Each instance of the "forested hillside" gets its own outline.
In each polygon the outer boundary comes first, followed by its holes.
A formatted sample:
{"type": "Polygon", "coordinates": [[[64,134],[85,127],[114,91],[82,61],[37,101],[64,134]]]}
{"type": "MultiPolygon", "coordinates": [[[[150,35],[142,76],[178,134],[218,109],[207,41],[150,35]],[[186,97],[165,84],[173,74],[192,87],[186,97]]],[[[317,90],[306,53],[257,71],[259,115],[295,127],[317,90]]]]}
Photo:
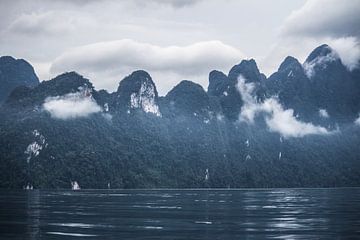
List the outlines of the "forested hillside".
{"type": "Polygon", "coordinates": [[[0,85],[13,81],[14,90],[2,87],[4,100],[0,108],[0,188],[22,188],[30,184],[36,188],[71,188],[70,181],[77,181],[82,188],[142,188],[156,188],[160,187],[177,188],[217,187],[222,188],[257,187],[313,187],[360,186],[360,152],[358,148],[360,141],[360,68],[348,70],[334,50],[325,44],[314,50],[303,64],[293,57],[287,57],[276,72],[268,78],[260,72],[254,60],[244,60],[232,68],[228,74],[214,70],[209,75],[209,85],[206,92],[202,86],[187,80],[182,81],[165,96],[159,96],[150,74],[141,70],[132,73],[120,82],[117,91],[110,93],[104,90],[95,90],[91,81],[74,72],[64,73],[51,80],[39,83],[31,68],[22,61],[16,64],[26,65],[24,70],[17,70],[3,58],[0,62],[1,72],[12,72],[4,77],[0,74],[0,85]],[[205,173],[208,168],[209,180],[205,180],[205,173]]]}

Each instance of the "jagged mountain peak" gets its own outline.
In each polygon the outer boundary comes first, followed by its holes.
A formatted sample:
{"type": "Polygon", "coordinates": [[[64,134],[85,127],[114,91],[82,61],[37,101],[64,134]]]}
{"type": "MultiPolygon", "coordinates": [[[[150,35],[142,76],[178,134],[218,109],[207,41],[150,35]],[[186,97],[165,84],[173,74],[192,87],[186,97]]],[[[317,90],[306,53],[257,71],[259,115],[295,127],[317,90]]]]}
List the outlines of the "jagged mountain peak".
{"type": "Polygon", "coordinates": [[[334,53],[334,51],[329,45],[325,44],[324,44],[317,47],[310,53],[305,62],[310,62],[319,57],[324,57],[328,55],[329,54],[334,53]]]}
{"type": "Polygon", "coordinates": [[[23,59],[16,59],[10,56],[2,56],[0,59],[0,85],[1,83],[0,92],[0,102],[4,101],[16,87],[21,86],[33,87],[39,84],[39,80],[35,73],[34,69],[28,62],[23,59]]]}
{"type": "Polygon", "coordinates": [[[10,56],[0,56],[0,64],[9,63],[16,61],[16,59],[14,57],[10,56]]]}
{"type": "Polygon", "coordinates": [[[335,71],[346,71],[346,67],[343,65],[341,60],[337,52],[327,45],[323,44],[312,51],[306,60],[303,65],[304,70],[308,78],[311,79],[320,71],[321,72],[325,70],[326,70],[330,65],[333,70],[338,69],[335,71]]]}
{"type": "Polygon", "coordinates": [[[30,106],[42,104],[42,103],[47,97],[62,96],[69,93],[74,93],[79,91],[84,88],[89,89],[90,92],[93,91],[93,86],[90,81],[79,74],[75,72],[67,72],[57,76],[51,80],[43,81],[38,85],[36,87],[32,88],[21,86],[15,88],[9,97],[7,103],[12,105],[23,106],[30,106]]]}
{"type": "MultiPolygon", "coordinates": [[[[10,56],[1,56],[0,59],[0,67],[1,71],[19,71],[19,68],[21,68],[28,71],[29,72],[31,72],[36,76],[33,68],[30,63],[23,59],[15,59],[14,57],[10,56]],[[16,67],[18,69],[13,69],[16,67]]],[[[30,75],[29,77],[31,77],[30,75]]],[[[38,81],[37,82],[38,84],[38,81]]]]}
{"type": "Polygon", "coordinates": [[[93,87],[92,83],[86,78],[74,71],[70,71],[72,72],[67,72],[59,75],[52,79],[48,81],[44,81],[39,85],[39,89],[46,91],[50,94],[55,95],[53,94],[62,95],[70,92],[74,92],[78,91],[78,88],[86,85],[88,87],[92,89],[93,87]]]}
{"type": "Polygon", "coordinates": [[[201,85],[188,80],[183,80],[177,85],[166,95],[165,99],[169,103],[171,110],[187,114],[201,114],[209,110],[209,97],[201,85]]]}
{"type": "Polygon", "coordinates": [[[227,77],[226,74],[220,71],[216,70],[212,70],[209,74],[209,81],[211,81],[215,78],[225,78],[227,77]]]}
{"type": "Polygon", "coordinates": [[[17,59],[11,56],[0,56],[0,65],[5,66],[8,64],[12,65],[15,64],[22,67],[23,67],[34,70],[33,69],[33,68],[30,64],[30,63],[23,59],[17,59]]]}
{"type": "Polygon", "coordinates": [[[300,117],[310,120],[319,121],[319,109],[326,109],[333,121],[347,121],[357,114],[359,105],[358,94],[359,91],[356,85],[356,79],[351,76],[339,57],[335,50],[331,49],[332,48],[325,44],[314,49],[302,66],[294,57],[287,57],[280,66],[278,71],[271,75],[266,83],[268,92],[272,95],[277,95],[282,103],[285,107],[294,109],[296,113],[300,113],[300,117]]]}
{"type": "Polygon", "coordinates": [[[219,95],[219,94],[222,89],[224,84],[227,82],[228,78],[223,72],[215,70],[214,70],[210,72],[209,77],[208,94],[211,95],[219,95]]]}
{"type": "Polygon", "coordinates": [[[130,79],[134,81],[135,80],[150,80],[148,79],[152,80],[151,76],[150,75],[147,71],[143,70],[137,70],[135,71],[134,71],[129,75],[124,78],[120,83],[121,85],[121,82],[126,81],[128,79],[130,79]]]}
{"type": "Polygon", "coordinates": [[[150,75],[146,71],[142,70],[139,70],[132,72],[129,76],[125,77],[121,82],[120,80],[119,86],[117,90],[117,92],[121,93],[123,91],[127,91],[136,92],[140,90],[142,84],[144,83],[152,85],[154,88],[155,94],[157,98],[158,94],[154,83],[150,75]]]}
{"type": "Polygon", "coordinates": [[[239,64],[232,67],[228,75],[229,79],[234,80],[232,81],[237,80],[237,79],[240,74],[248,80],[246,81],[253,82],[259,82],[263,80],[264,80],[265,76],[262,74],[260,72],[254,59],[249,59],[251,60],[242,60],[239,64]]]}
{"type": "Polygon", "coordinates": [[[166,97],[170,97],[170,98],[179,93],[188,94],[186,95],[192,94],[196,94],[200,93],[201,94],[206,93],[202,87],[202,86],[189,80],[183,80],[173,88],[166,96],[166,97]]]}
{"type": "Polygon", "coordinates": [[[83,76],[75,71],[69,71],[71,72],[67,72],[60,74],[53,79],[64,79],[79,78],[83,78],[83,76]]]}
{"type": "Polygon", "coordinates": [[[48,81],[44,81],[44,83],[48,83],[67,84],[71,84],[71,82],[81,82],[85,84],[86,83],[90,83],[90,81],[80,74],[74,71],[70,71],[72,72],[67,72],[63,73],[48,81]]]}
{"type": "Polygon", "coordinates": [[[184,79],[165,96],[158,98],[155,85],[149,74],[142,70],[134,72],[121,81],[117,91],[111,94],[105,91],[94,91],[89,94],[85,86],[92,87],[90,81],[75,72],[64,73],[33,88],[19,86],[13,93],[14,104],[5,104],[0,107],[0,148],[0,159],[4,170],[0,180],[1,187],[22,186],[29,180],[38,188],[62,188],[68,186],[71,179],[79,181],[84,188],[101,188],[110,185],[117,188],[150,187],[203,187],[205,169],[209,168],[211,179],[211,187],[239,187],[248,186],[273,187],[298,186],[299,182],[307,186],[314,183],[320,172],[322,177],[315,186],[334,185],[334,178],[345,179],[343,183],[355,185],[360,182],[358,175],[360,165],[356,164],[360,154],[356,149],[360,141],[360,129],[354,122],[360,111],[359,88],[352,82],[359,79],[356,72],[351,73],[335,62],[315,66],[316,73],[312,79],[307,78],[301,65],[294,57],[287,57],[276,73],[266,81],[261,80],[266,78],[260,73],[254,60],[246,60],[233,67],[230,78],[220,71],[212,71],[209,75],[209,88],[207,93],[199,84],[184,79]],[[76,116],[70,120],[55,120],[48,107],[51,102],[54,109],[65,101],[66,105],[61,104],[59,109],[76,116]],[[242,111],[249,111],[261,120],[252,124],[238,120],[242,111]],[[248,91],[240,91],[236,84],[240,74],[250,81],[248,91]],[[294,168],[289,167],[288,161],[304,168],[297,169],[303,178],[292,178],[294,168]],[[81,110],[86,108],[86,112],[99,113],[90,116],[71,113],[73,109],[81,110]],[[263,95],[265,87],[273,91],[274,95],[263,95]],[[339,123],[339,131],[335,133],[332,126],[333,122],[339,123]],[[298,132],[285,139],[281,137],[287,132],[298,132]],[[29,156],[35,157],[27,164],[29,156]],[[12,181],[7,181],[14,176],[18,176],[12,181]],[[295,72],[298,67],[302,72],[295,72]],[[268,99],[262,101],[261,96],[268,99]]]}
{"type": "Polygon", "coordinates": [[[128,76],[123,79],[120,83],[118,89],[116,93],[117,97],[117,106],[121,108],[133,109],[141,109],[145,112],[153,113],[158,116],[161,116],[159,108],[157,104],[158,98],[158,93],[155,85],[150,75],[146,71],[142,70],[137,70],[128,76]]]}
{"type": "Polygon", "coordinates": [[[280,64],[278,71],[286,71],[290,69],[302,69],[302,65],[300,63],[297,59],[291,56],[287,56],[284,61],[280,64]]]}

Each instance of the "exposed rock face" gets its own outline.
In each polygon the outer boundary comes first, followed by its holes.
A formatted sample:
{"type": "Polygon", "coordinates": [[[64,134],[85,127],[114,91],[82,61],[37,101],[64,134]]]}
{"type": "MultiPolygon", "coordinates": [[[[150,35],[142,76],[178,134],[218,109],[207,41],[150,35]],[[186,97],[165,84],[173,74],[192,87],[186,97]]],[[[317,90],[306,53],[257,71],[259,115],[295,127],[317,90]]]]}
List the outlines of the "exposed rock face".
{"type": "Polygon", "coordinates": [[[140,70],[134,72],[130,75],[122,80],[119,85],[117,92],[115,93],[116,97],[115,102],[116,106],[120,109],[127,109],[125,110],[134,109],[140,109],[145,112],[153,114],[157,116],[161,116],[159,107],[157,103],[158,99],[158,94],[155,85],[150,76],[147,72],[140,70]]]}

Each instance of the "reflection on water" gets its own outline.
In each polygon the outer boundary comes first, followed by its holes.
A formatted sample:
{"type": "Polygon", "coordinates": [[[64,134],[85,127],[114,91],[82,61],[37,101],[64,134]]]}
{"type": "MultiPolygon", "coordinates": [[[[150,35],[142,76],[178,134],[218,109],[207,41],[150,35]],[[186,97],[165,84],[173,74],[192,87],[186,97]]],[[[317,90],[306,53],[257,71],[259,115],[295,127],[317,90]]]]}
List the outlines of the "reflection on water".
{"type": "Polygon", "coordinates": [[[331,238],[352,239],[358,237],[360,233],[360,188],[350,188],[346,189],[284,189],[262,190],[105,190],[57,191],[1,191],[0,196],[0,239],[6,239],[188,239],[307,239],[320,238],[327,239],[331,238]]]}

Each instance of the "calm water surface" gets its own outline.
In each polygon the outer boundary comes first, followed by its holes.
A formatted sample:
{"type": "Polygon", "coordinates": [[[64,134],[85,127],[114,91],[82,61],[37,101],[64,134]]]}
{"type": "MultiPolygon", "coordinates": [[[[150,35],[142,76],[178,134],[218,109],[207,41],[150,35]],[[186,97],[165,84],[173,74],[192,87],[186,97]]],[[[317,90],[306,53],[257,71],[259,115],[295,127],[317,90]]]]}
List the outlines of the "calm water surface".
{"type": "Polygon", "coordinates": [[[7,239],[232,239],[360,239],[360,188],[350,188],[346,189],[282,189],[260,190],[92,190],[70,191],[0,191],[0,239],[7,239]]]}

